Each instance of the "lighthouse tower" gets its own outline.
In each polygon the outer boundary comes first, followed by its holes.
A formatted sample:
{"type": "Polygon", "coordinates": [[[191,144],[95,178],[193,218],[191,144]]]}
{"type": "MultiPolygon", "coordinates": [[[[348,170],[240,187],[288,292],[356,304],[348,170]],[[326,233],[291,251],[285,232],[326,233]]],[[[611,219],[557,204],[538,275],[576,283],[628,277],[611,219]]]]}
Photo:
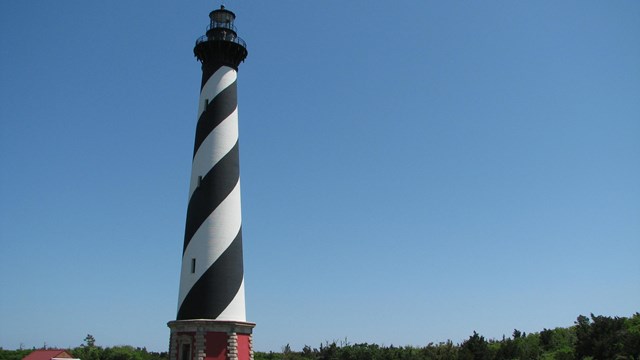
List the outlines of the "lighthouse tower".
{"type": "Polygon", "coordinates": [[[177,316],[176,320],[168,323],[170,330],[170,360],[249,360],[253,358],[252,343],[252,330],[255,325],[246,321],[245,308],[241,220],[238,138],[237,87],[236,83],[238,66],[247,56],[246,44],[237,34],[234,24],[235,14],[222,6],[209,14],[210,22],[205,35],[197,40],[194,50],[195,55],[202,64],[202,79],[195,139],[182,260],[177,316]]]}

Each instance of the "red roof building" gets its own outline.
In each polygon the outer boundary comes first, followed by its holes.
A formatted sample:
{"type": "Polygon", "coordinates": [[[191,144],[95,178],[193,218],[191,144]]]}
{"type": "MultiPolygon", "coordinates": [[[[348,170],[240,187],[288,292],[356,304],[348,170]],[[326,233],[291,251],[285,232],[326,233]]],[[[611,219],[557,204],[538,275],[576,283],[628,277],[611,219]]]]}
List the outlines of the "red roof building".
{"type": "Polygon", "coordinates": [[[40,360],[69,359],[73,359],[73,356],[69,353],[67,351],[58,349],[57,350],[53,350],[35,350],[21,360],[40,360]]]}

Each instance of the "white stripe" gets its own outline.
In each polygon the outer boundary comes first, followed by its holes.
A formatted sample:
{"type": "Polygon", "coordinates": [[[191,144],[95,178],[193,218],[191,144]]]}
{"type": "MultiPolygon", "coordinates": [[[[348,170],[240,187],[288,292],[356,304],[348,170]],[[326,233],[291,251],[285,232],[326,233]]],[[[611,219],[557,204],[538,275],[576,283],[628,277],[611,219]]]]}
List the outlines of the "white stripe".
{"type": "Polygon", "coordinates": [[[246,321],[245,301],[244,290],[244,276],[240,287],[234,298],[224,311],[215,319],[217,320],[228,320],[239,321],[246,321]]]}
{"type": "Polygon", "coordinates": [[[230,245],[237,235],[240,230],[241,224],[241,211],[240,184],[239,180],[235,187],[232,191],[202,224],[191,239],[183,256],[180,285],[178,308],[179,309],[191,288],[204,273],[222,254],[230,245]],[[191,273],[191,264],[194,257],[196,260],[196,266],[195,273],[191,273]]]}
{"type": "Polygon", "coordinates": [[[202,143],[194,157],[192,165],[192,170],[189,194],[189,200],[198,185],[200,175],[204,177],[215,164],[219,161],[231,150],[238,140],[238,114],[237,109],[211,132],[202,143]]]}
{"type": "Polygon", "coordinates": [[[205,105],[207,100],[210,102],[221,92],[234,82],[237,78],[237,72],[233,69],[227,66],[223,66],[210,77],[202,88],[199,101],[198,116],[198,120],[205,109],[205,105]]]}

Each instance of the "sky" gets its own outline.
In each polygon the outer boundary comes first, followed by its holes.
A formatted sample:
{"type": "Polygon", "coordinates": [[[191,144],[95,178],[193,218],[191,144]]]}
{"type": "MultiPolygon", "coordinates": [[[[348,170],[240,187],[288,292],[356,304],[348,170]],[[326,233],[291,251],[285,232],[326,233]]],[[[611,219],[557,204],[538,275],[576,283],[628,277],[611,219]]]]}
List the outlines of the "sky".
{"type": "MultiPolygon", "coordinates": [[[[254,345],[258,351],[278,351],[288,343],[295,350],[333,340],[401,346],[465,340],[475,331],[488,338],[572,325],[578,315],[632,316],[640,306],[640,1],[363,1],[229,1],[224,5],[237,14],[238,34],[247,42],[249,55],[239,69],[238,90],[247,321],[255,322],[254,345]]],[[[169,333],[166,323],[176,317],[180,266],[201,71],[192,51],[196,39],[205,33],[209,14],[221,1],[63,1],[23,0],[0,2],[0,346],[7,349],[47,346],[75,347],[90,333],[100,346],[131,345],[167,352],[169,333]]]]}

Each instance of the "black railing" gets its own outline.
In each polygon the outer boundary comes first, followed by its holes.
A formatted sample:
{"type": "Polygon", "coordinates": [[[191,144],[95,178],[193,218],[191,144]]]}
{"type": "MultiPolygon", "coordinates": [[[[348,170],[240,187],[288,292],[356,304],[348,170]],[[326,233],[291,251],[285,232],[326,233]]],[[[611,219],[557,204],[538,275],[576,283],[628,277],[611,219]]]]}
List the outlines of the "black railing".
{"type": "Polygon", "coordinates": [[[211,21],[209,27],[208,25],[207,30],[210,30],[216,28],[224,28],[229,29],[235,32],[237,32],[236,28],[232,23],[228,22],[223,22],[211,21]]]}
{"type": "Polygon", "coordinates": [[[202,36],[196,40],[196,45],[202,43],[209,41],[227,41],[235,43],[240,45],[246,49],[246,44],[244,40],[234,34],[228,33],[226,34],[218,33],[216,34],[211,34],[211,36],[206,35],[202,36]]]}

